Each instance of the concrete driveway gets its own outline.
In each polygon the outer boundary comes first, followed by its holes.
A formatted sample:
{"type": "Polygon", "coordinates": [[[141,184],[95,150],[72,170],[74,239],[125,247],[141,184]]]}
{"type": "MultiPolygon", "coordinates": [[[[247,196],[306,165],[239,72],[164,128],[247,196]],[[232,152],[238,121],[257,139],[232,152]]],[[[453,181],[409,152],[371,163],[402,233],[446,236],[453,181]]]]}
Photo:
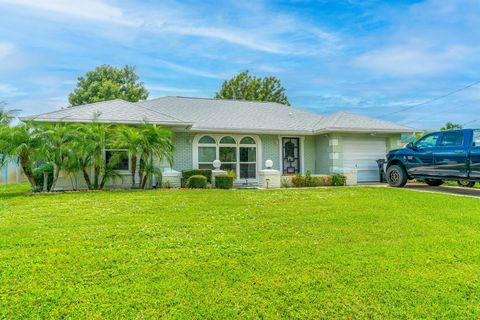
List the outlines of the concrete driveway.
{"type": "Polygon", "coordinates": [[[470,188],[458,187],[446,186],[432,187],[424,184],[410,183],[403,188],[423,192],[428,192],[441,193],[455,195],[460,196],[464,196],[480,198],[480,188],[470,188]]]}

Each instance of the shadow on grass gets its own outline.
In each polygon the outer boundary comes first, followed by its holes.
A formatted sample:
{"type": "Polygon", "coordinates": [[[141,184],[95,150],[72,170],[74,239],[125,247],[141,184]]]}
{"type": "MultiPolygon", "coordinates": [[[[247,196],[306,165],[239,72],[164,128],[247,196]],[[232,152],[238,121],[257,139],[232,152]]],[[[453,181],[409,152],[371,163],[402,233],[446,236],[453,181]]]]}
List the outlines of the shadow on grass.
{"type": "Polygon", "coordinates": [[[1,185],[0,188],[0,200],[3,199],[9,199],[19,197],[23,197],[28,196],[31,189],[29,184],[9,184],[7,185],[1,185]]]}

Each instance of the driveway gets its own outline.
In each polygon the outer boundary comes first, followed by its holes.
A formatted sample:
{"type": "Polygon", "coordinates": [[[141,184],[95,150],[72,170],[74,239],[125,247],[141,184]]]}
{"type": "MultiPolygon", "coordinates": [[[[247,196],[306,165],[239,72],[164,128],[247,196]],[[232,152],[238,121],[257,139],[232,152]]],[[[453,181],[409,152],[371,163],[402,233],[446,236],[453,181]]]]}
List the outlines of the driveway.
{"type": "Polygon", "coordinates": [[[455,187],[449,186],[431,187],[424,184],[420,184],[412,183],[406,185],[405,188],[407,189],[424,192],[431,192],[449,194],[460,196],[464,196],[480,198],[480,188],[473,188],[455,187]]]}

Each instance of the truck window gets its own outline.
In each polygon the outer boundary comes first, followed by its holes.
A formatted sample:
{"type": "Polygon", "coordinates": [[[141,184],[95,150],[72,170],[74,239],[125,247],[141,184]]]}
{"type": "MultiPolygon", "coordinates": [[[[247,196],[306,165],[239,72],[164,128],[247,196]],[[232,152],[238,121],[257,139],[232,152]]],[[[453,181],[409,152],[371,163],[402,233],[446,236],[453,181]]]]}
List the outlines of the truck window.
{"type": "Polygon", "coordinates": [[[474,130],[473,133],[473,146],[480,147],[480,130],[474,130]]]}
{"type": "Polygon", "coordinates": [[[456,131],[454,132],[445,132],[441,141],[440,146],[445,147],[459,147],[464,145],[464,132],[462,131],[456,131]]]}
{"type": "Polygon", "coordinates": [[[415,146],[418,148],[426,148],[435,147],[440,136],[440,133],[433,133],[422,138],[415,143],[415,146]]]}

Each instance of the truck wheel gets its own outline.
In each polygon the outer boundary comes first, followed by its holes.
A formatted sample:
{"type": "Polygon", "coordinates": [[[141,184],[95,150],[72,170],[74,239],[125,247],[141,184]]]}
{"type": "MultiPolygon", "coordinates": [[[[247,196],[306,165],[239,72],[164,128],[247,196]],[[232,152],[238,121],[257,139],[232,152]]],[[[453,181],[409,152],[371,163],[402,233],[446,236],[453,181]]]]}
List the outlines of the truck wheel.
{"type": "Polygon", "coordinates": [[[443,184],[444,182],[444,181],[436,179],[425,179],[425,183],[430,186],[439,186],[443,184]]]}
{"type": "Polygon", "coordinates": [[[402,166],[398,165],[392,165],[387,169],[386,176],[387,181],[390,186],[395,187],[404,187],[408,180],[407,174],[405,170],[402,166]]]}
{"type": "Polygon", "coordinates": [[[458,180],[457,182],[459,186],[465,187],[469,187],[470,188],[474,186],[475,184],[475,182],[474,181],[464,180],[458,180]]]}

